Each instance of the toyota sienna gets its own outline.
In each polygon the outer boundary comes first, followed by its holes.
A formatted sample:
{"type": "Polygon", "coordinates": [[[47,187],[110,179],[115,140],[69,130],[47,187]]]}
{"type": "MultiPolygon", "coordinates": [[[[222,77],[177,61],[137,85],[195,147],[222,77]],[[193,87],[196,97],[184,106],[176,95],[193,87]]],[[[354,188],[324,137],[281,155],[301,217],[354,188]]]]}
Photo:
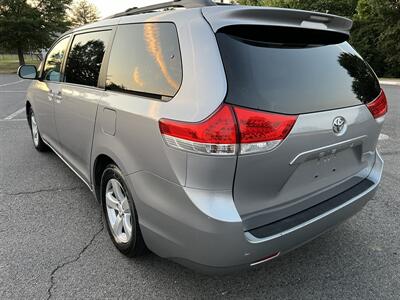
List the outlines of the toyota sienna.
{"type": "Polygon", "coordinates": [[[86,183],[101,204],[112,241],[121,252],[131,257],[140,255],[148,249],[159,255],[199,270],[216,272],[257,265],[277,257],[313,239],[358,212],[375,193],[381,178],[383,162],[376,149],[378,139],[387,109],[386,98],[372,69],[347,42],[352,22],[346,18],[314,12],[275,8],[216,4],[209,0],[180,0],[141,8],[133,8],[95,23],[78,28],[61,35],[51,48],[39,70],[29,64],[19,68],[19,76],[33,80],[26,97],[26,110],[35,148],[40,151],[50,148],[86,183]]]}

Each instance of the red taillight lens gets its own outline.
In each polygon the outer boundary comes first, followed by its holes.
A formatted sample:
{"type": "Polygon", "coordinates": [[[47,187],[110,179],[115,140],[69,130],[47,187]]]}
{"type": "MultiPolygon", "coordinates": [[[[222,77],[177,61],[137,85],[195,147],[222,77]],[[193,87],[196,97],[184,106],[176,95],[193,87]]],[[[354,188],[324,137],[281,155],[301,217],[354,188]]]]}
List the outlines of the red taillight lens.
{"type": "Polygon", "coordinates": [[[240,154],[245,154],[254,153],[272,150],[280,144],[282,140],[286,137],[297,120],[297,116],[282,115],[278,114],[257,111],[255,110],[238,107],[234,107],[234,109],[239,128],[241,145],[240,150],[240,154]]]}
{"type": "Polygon", "coordinates": [[[388,107],[387,103],[387,99],[383,90],[381,90],[381,92],[377,98],[371,102],[367,104],[367,106],[370,111],[375,119],[381,117],[387,113],[388,107]]]}
{"type": "Polygon", "coordinates": [[[296,121],[297,116],[290,116],[270,113],[223,104],[217,111],[205,120],[197,123],[190,123],[165,119],[161,119],[159,123],[160,129],[166,143],[172,147],[188,151],[199,153],[219,155],[231,155],[237,153],[238,144],[240,144],[240,154],[247,154],[261,152],[271,150],[277,146],[288,134],[296,121]]]}
{"type": "Polygon", "coordinates": [[[224,104],[212,115],[205,120],[198,123],[191,123],[169,120],[163,119],[159,121],[161,133],[167,135],[196,142],[218,144],[236,144],[237,141],[236,136],[236,125],[232,110],[229,105],[224,104]]]}
{"type": "Polygon", "coordinates": [[[235,118],[232,109],[230,105],[223,104],[215,113],[203,121],[196,123],[190,123],[164,119],[161,119],[159,123],[160,130],[164,137],[166,143],[171,146],[180,149],[199,153],[221,155],[230,155],[236,153],[237,135],[237,128],[235,118]]]}
{"type": "Polygon", "coordinates": [[[257,111],[239,107],[234,108],[238,123],[240,132],[240,139],[241,143],[250,143],[270,141],[279,140],[283,140],[288,134],[296,121],[297,116],[291,116],[257,111]]]}

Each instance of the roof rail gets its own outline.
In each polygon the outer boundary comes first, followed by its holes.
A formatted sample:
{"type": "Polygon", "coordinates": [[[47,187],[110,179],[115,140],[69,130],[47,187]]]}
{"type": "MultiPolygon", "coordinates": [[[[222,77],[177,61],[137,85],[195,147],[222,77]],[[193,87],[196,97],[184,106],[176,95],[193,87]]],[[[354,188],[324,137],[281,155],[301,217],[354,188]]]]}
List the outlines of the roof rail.
{"type": "Polygon", "coordinates": [[[196,8],[200,7],[213,6],[218,5],[211,0],[173,0],[173,1],[162,3],[152,5],[143,7],[136,7],[130,8],[125,11],[111,16],[106,19],[109,19],[131,15],[146,13],[153,12],[157,10],[169,8],[196,8]]]}

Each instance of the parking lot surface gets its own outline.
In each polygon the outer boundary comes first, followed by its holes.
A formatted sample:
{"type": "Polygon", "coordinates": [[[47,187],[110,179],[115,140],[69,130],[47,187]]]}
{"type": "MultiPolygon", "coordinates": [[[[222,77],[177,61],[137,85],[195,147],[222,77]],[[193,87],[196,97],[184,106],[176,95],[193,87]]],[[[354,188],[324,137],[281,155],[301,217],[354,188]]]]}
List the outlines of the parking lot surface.
{"type": "Polygon", "coordinates": [[[383,86],[389,101],[390,109],[379,143],[379,149],[385,161],[383,180],[376,195],[359,214],[333,230],[292,252],[254,269],[224,276],[208,276],[199,274],[152,254],[136,260],[126,258],[115,249],[103,225],[99,206],[89,190],[54,153],[39,153],[34,150],[23,110],[25,92],[30,82],[20,81],[15,75],[0,75],[0,299],[19,298],[68,298],[204,298],[323,299],[400,299],[400,86],[383,86]]]}

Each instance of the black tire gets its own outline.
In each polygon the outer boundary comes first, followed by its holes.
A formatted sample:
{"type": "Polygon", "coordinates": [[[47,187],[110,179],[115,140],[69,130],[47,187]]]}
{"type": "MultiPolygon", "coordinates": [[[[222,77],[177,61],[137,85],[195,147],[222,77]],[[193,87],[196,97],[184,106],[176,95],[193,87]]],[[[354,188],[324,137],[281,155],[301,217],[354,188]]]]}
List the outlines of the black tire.
{"type": "Polygon", "coordinates": [[[33,144],[36,150],[40,152],[45,152],[49,150],[48,146],[45,144],[40,134],[40,132],[38,128],[36,126],[37,130],[37,138],[35,142],[35,140],[33,126],[35,126],[31,123],[33,123],[32,116],[36,122],[36,120],[35,115],[32,109],[33,108],[29,108],[28,115],[28,122],[30,127],[33,144]]]}
{"type": "MultiPolygon", "coordinates": [[[[103,172],[101,179],[100,194],[103,212],[108,232],[115,246],[120,252],[129,257],[135,257],[140,256],[148,252],[139,225],[137,212],[133,200],[132,196],[126,184],[122,174],[118,167],[114,164],[109,164],[103,172]],[[123,189],[124,194],[127,198],[129,204],[132,233],[130,239],[125,242],[120,241],[113,232],[108,215],[106,200],[107,186],[111,179],[115,179],[119,182],[123,189]]],[[[113,211],[117,214],[116,210],[113,211]]]]}

